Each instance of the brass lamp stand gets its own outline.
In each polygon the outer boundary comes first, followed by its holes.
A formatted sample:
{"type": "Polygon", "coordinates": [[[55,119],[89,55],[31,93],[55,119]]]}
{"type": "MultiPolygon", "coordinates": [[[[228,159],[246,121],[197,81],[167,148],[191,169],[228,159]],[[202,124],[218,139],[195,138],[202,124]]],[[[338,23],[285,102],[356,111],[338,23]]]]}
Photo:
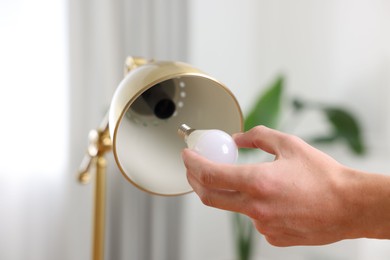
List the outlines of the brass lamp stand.
{"type": "MultiPolygon", "coordinates": [[[[104,260],[105,244],[105,213],[106,191],[106,175],[107,161],[104,155],[112,149],[112,143],[109,132],[108,117],[108,113],[104,118],[99,127],[90,131],[88,136],[89,142],[88,148],[86,153],[79,168],[79,172],[78,179],[80,183],[85,184],[89,183],[91,178],[91,170],[95,170],[96,174],[94,188],[94,198],[92,244],[92,260],[104,260]]],[[[137,68],[139,66],[146,64],[148,61],[142,58],[127,57],[124,70],[125,75],[133,69],[137,68]]]]}
{"type": "Polygon", "coordinates": [[[85,156],[81,164],[79,171],[79,182],[83,184],[89,183],[91,176],[91,168],[95,168],[96,175],[95,178],[93,219],[92,250],[92,260],[104,260],[105,218],[106,182],[106,170],[107,162],[105,157],[105,153],[111,150],[111,140],[109,136],[107,116],[103,121],[101,126],[96,130],[91,130],[89,134],[89,145],[85,156]]]}

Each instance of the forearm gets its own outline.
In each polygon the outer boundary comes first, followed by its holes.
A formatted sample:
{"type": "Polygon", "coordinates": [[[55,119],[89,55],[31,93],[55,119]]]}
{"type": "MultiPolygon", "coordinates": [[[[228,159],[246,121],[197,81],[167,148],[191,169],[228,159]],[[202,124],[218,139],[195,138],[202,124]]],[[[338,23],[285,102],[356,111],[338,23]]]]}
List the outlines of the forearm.
{"type": "Polygon", "coordinates": [[[347,235],[348,238],[355,238],[364,237],[369,238],[390,239],[390,177],[384,175],[368,173],[363,172],[347,168],[345,168],[344,184],[343,196],[345,196],[345,208],[347,219],[350,218],[350,223],[345,225],[352,225],[350,231],[347,235]]]}

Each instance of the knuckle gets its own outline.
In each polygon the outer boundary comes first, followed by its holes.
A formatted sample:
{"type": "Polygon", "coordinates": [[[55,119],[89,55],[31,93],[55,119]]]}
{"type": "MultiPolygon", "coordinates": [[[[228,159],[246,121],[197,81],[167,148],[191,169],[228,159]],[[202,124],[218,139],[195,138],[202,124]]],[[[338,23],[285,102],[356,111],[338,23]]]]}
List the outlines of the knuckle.
{"type": "Polygon", "coordinates": [[[257,125],[259,126],[254,126],[256,127],[252,128],[253,133],[257,136],[257,135],[261,136],[264,131],[266,131],[267,128],[263,125],[257,125]]]}
{"type": "Polygon", "coordinates": [[[265,236],[270,236],[274,234],[274,230],[269,226],[263,223],[258,222],[260,221],[255,220],[254,223],[256,230],[260,233],[265,236]]]}
{"type": "Polygon", "coordinates": [[[251,218],[256,220],[257,223],[261,223],[261,226],[265,225],[266,227],[273,219],[273,217],[270,211],[259,206],[254,206],[256,207],[251,207],[251,208],[248,213],[248,214],[251,218]]]}
{"type": "Polygon", "coordinates": [[[290,142],[295,144],[300,143],[304,142],[303,141],[300,137],[293,135],[288,135],[287,138],[290,142]]]}
{"type": "Polygon", "coordinates": [[[257,172],[261,171],[263,173],[261,174],[254,174],[250,176],[249,188],[248,192],[252,197],[257,198],[266,199],[272,197],[275,193],[275,185],[274,176],[266,169],[268,168],[263,167],[262,169],[256,170],[254,171],[257,172]]]}
{"type": "Polygon", "coordinates": [[[267,174],[262,174],[264,175],[257,175],[251,176],[252,179],[249,185],[251,186],[250,192],[253,193],[253,196],[260,197],[258,196],[263,197],[267,196],[268,192],[268,185],[266,185],[264,177],[267,174]]]}
{"type": "Polygon", "coordinates": [[[274,233],[276,234],[266,235],[265,237],[269,244],[270,244],[277,247],[287,247],[297,245],[300,243],[296,243],[287,237],[279,233],[274,233]]]}
{"type": "Polygon", "coordinates": [[[213,181],[213,179],[212,172],[206,169],[202,171],[199,174],[199,180],[202,185],[207,187],[208,186],[212,185],[213,181]]]}
{"type": "Polygon", "coordinates": [[[283,246],[283,245],[278,237],[271,235],[266,235],[265,238],[268,242],[270,244],[274,246],[278,246],[279,247],[283,246]]]}
{"type": "Polygon", "coordinates": [[[284,155],[291,154],[295,153],[299,147],[302,147],[302,144],[305,142],[300,137],[293,135],[286,134],[284,138],[280,141],[282,142],[280,143],[283,148],[283,151],[282,151],[284,155]]]}
{"type": "Polygon", "coordinates": [[[294,145],[298,145],[304,142],[300,137],[293,135],[286,135],[286,139],[285,137],[284,142],[287,144],[294,145]]]}
{"type": "Polygon", "coordinates": [[[199,196],[203,204],[207,206],[212,207],[214,206],[214,204],[211,198],[208,194],[209,193],[202,192],[204,193],[199,194],[199,196]]]}

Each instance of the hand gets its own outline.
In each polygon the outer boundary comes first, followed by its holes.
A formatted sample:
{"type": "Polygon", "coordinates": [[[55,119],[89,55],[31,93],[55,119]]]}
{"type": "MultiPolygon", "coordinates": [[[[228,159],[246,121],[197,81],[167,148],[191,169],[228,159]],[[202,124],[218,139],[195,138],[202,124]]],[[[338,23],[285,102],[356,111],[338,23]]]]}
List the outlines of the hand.
{"type": "Polygon", "coordinates": [[[275,161],[246,165],[235,165],[217,164],[206,159],[187,149],[182,154],[187,171],[187,179],[204,204],[213,207],[243,213],[250,217],[258,231],[263,234],[271,244],[279,246],[328,244],[342,239],[368,236],[367,217],[363,210],[368,204],[359,196],[360,200],[356,199],[356,192],[360,193],[360,180],[365,179],[365,175],[348,169],[327,155],[309,145],[297,137],[279,132],[262,126],[258,126],[245,133],[233,135],[238,147],[258,148],[275,155],[275,161]]]}

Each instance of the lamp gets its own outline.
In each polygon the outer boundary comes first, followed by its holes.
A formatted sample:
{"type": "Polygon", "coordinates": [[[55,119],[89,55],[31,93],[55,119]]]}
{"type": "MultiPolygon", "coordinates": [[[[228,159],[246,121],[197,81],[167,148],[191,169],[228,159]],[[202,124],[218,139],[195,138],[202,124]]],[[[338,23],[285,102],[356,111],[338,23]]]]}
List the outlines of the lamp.
{"type": "Polygon", "coordinates": [[[181,62],[159,61],[148,60],[141,58],[127,57],[125,68],[125,76],[114,93],[109,111],[99,128],[90,132],[87,152],[80,166],[79,179],[81,183],[87,183],[90,178],[91,165],[96,167],[94,217],[92,255],[93,260],[104,260],[105,192],[105,183],[106,161],[104,156],[108,151],[112,150],[119,169],[126,179],[140,189],[152,194],[167,196],[180,195],[193,191],[187,180],[184,166],[181,159],[181,151],[185,146],[183,140],[177,136],[177,130],[184,122],[198,129],[219,129],[231,134],[242,130],[243,120],[241,110],[237,101],[234,96],[223,84],[190,65],[181,62]]]}

